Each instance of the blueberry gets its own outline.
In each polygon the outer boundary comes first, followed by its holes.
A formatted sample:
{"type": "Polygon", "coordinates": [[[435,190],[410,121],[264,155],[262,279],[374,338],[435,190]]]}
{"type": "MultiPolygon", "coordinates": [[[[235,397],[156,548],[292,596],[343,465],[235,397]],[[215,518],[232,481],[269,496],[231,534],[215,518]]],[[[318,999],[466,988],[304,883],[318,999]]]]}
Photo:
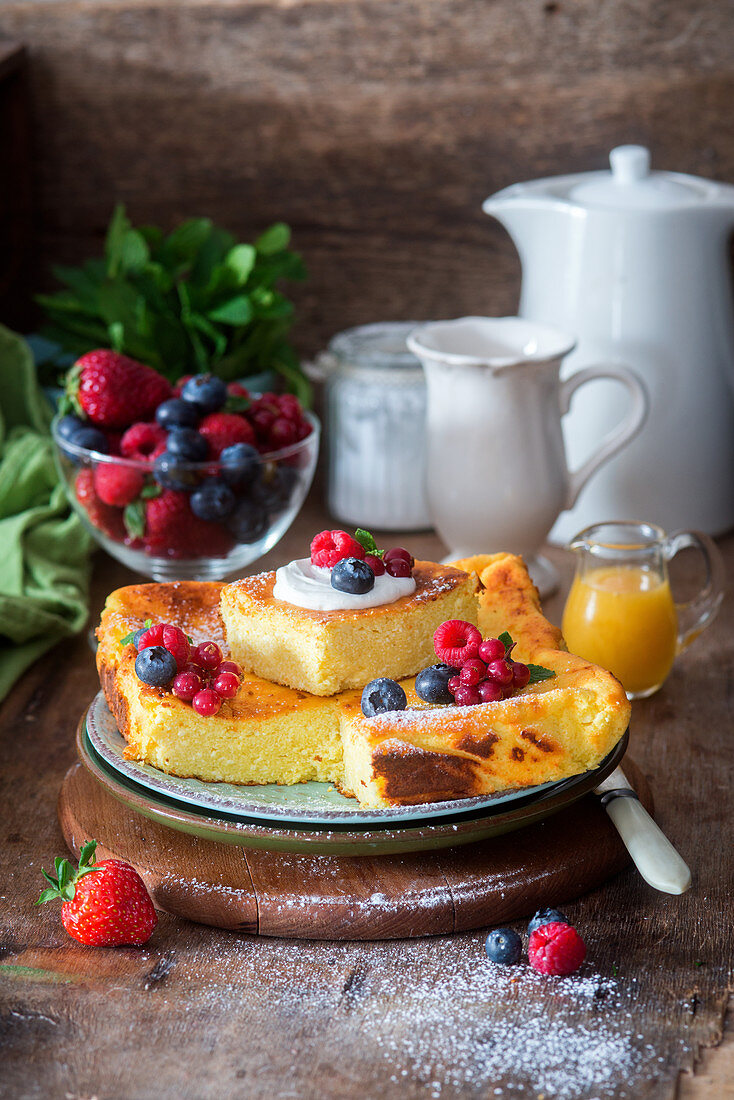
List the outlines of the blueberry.
{"type": "Polygon", "coordinates": [[[331,587],[339,591],[351,594],[365,594],[374,588],[375,580],[375,574],[369,565],[363,560],[354,557],[350,557],[341,560],[334,566],[331,572],[331,587]]]}
{"type": "Polygon", "coordinates": [[[289,466],[275,466],[266,476],[263,480],[259,481],[252,487],[251,494],[252,499],[260,503],[270,512],[278,512],[283,510],[289,503],[294,489],[299,479],[298,471],[289,466]]]}
{"type": "Polygon", "coordinates": [[[407,700],[405,692],[399,683],[389,678],[377,678],[368,683],[363,691],[361,699],[361,707],[363,714],[367,717],[372,717],[385,712],[406,710],[407,700]]]}
{"type": "Polygon", "coordinates": [[[202,414],[215,412],[223,406],[227,398],[227,389],[225,384],[220,378],[206,374],[191,377],[184,385],[181,391],[182,399],[197,406],[202,414]]]}
{"type": "Polygon", "coordinates": [[[416,678],[415,685],[416,692],[423,701],[436,704],[446,704],[453,703],[454,699],[448,689],[448,681],[459,674],[459,669],[444,663],[438,663],[421,671],[416,678]]]}
{"type": "Polygon", "coordinates": [[[156,411],[156,419],[159,425],[167,430],[182,427],[195,428],[199,422],[201,414],[199,408],[192,403],[181,398],[172,398],[159,405],[156,411]]]}
{"type": "Polygon", "coordinates": [[[149,628],[145,626],[136,631],[133,637],[133,643],[135,648],[139,650],[139,644],[143,634],[146,633],[149,628]]]}
{"type": "Polygon", "coordinates": [[[192,495],[190,499],[191,510],[200,519],[210,521],[222,521],[232,512],[235,502],[234,492],[223,482],[215,478],[207,478],[192,495]]]}
{"type": "Polygon", "coordinates": [[[223,478],[232,488],[240,489],[253,484],[259,477],[262,467],[262,463],[258,451],[251,445],[244,443],[236,443],[222,450],[220,457],[223,478]]]}
{"type": "Polygon", "coordinates": [[[104,454],[108,453],[109,448],[109,444],[107,439],[103,432],[91,426],[82,426],[67,440],[73,445],[104,454]]]}
{"type": "Polygon", "coordinates": [[[209,451],[209,446],[206,438],[193,428],[177,427],[172,429],[168,437],[166,446],[169,453],[190,462],[201,462],[207,458],[209,451]]]}
{"type": "Polygon", "coordinates": [[[551,908],[544,908],[537,911],[529,923],[528,928],[528,935],[532,934],[533,931],[542,926],[547,924],[556,922],[566,924],[571,924],[566,916],[558,910],[551,908]]]}
{"type": "Polygon", "coordinates": [[[135,661],[135,671],[139,680],[150,686],[163,686],[169,684],[177,672],[177,665],[173,654],[161,646],[152,646],[141,651],[135,661]]]}
{"type": "Polygon", "coordinates": [[[228,520],[228,526],[237,542],[246,544],[258,541],[268,530],[268,519],[267,514],[260,504],[247,500],[242,500],[236,506],[228,520]]]}
{"type": "Polygon", "coordinates": [[[154,460],[153,473],[154,478],[163,488],[181,491],[190,491],[196,487],[198,479],[195,471],[187,468],[185,461],[169,452],[165,451],[154,460]]]}
{"type": "Polygon", "coordinates": [[[56,432],[59,438],[66,440],[71,440],[74,435],[81,429],[87,426],[79,417],[72,415],[66,415],[59,420],[56,425],[56,432]]]}
{"type": "Polygon", "coordinates": [[[499,928],[491,931],[487,937],[485,946],[488,958],[493,962],[508,965],[516,964],[520,960],[522,949],[522,942],[520,936],[513,930],[509,928],[499,928]]]}

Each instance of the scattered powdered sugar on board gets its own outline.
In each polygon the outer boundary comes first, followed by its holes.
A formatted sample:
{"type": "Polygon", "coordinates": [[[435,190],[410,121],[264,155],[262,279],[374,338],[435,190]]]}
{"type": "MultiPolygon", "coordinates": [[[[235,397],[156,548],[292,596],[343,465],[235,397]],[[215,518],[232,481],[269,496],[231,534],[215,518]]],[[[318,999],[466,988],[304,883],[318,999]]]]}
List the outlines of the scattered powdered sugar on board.
{"type": "MultiPolygon", "coordinates": [[[[345,1059],[357,1046],[362,1054],[353,1067],[358,1080],[368,1064],[385,1066],[374,1071],[383,1085],[381,1097],[417,1093],[441,1100],[457,1097],[547,1100],[633,1100],[636,1082],[654,1075],[659,1060],[653,1047],[644,1044],[635,1020],[639,991],[635,982],[597,974],[588,961],[575,976],[553,978],[535,973],[526,962],[505,968],[487,961],[481,936],[474,934],[399,943],[346,944],[242,938],[222,984],[206,985],[197,992],[214,1008],[239,999],[241,989],[263,990],[262,1012],[282,1023],[281,1043],[288,1044],[294,1067],[314,1057],[311,1041],[319,1045],[328,1033],[329,1049],[342,1051],[345,1059]],[[298,1024],[289,1035],[288,1021],[298,1024]]],[[[376,1082],[362,1081],[367,1096],[376,1082]]]]}

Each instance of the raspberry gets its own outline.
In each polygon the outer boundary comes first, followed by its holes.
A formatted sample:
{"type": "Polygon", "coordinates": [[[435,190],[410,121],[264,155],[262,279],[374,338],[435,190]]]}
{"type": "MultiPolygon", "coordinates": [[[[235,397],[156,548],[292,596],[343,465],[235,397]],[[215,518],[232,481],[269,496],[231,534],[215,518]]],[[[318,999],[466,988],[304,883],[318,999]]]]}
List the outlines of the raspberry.
{"type": "Polygon", "coordinates": [[[195,712],[201,716],[207,717],[216,715],[221,707],[222,700],[218,693],[211,688],[204,688],[195,695],[192,700],[192,706],[195,712]]]}
{"type": "Polygon", "coordinates": [[[439,660],[447,664],[460,667],[468,660],[477,657],[479,648],[482,640],[479,630],[471,624],[462,620],[448,620],[439,626],[434,633],[434,647],[439,660]]]}
{"type": "Polygon", "coordinates": [[[297,432],[296,427],[292,421],[281,416],[274,420],[269,430],[267,439],[269,448],[273,450],[278,450],[291,445],[297,442],[297,432]]]}
{"type": "Polygon", "coordinates": [[[461,684],[469,686],[476,686],[486,679],[487,669],[485,664],[477,658],[472,658],[465,662],[461,669],[459,677],[461,684]]]}
{"type": "Polygon", "coordinates": [[[233,545],[233,537],[221,524],[199,519],[191,511],[188,493],[174,490],[165,490],[161,495],[146,502],[145,517],[146,530],[144,540],[146,552],[156,556],[176,558],[224,557],[233,545]]]}
{"type": "Polygon", "coordinates": [[[88,352],[79,358],[67,376],[67,393],[76,406],[80,407],[94,425],[106,428],[123,428],[152,414],[159,404],[171,396],[171,384],[153,369],[119,353],[106,349],[99,349],[88,352]]]}
{"type": "Polygon", "coordinates": [[[344,558],[352,557],[364,560],[365,554],[364,548],[353,538],[345,532],[339,529],[330,531],[323,531],[316,535],[311,543],[311,563],[317,566],[331,568],[344,558]]]}
{"type": "Polygon", "coordinates": [[[197,646],[192,655],[192,661],[204,669],[210,671],[212,671],[218,667],[222,660],[222,654],[218,645],[212,641],[208,641],[197,646]]]}
{"type": "Polygon", "coordinates": [[[198,431],[208,440],[212,457],[218,458],[224,449],[238,443],[255,444],[255,434],[251,425],[244,417],[234,413],[215,412],[204,417],[199,424],[198,431]]]}
{"type": "Polygon", "coordinates": [[[120,444],[121,454],[125,457],[149,462],[166,449],[167,433],[156,421],[151,422],[139,422],[134,424],[123,434],[120,444]]]}
{"type": "Polygon", "coordinates": [[[189,660],[191,648],[186,634],[176,626],[169,624],[156,624],[143,633],[138,640],[138,652],[151,646],[162,646],[175,657],[178,672],[184,670],[189,660]]]}
{"type": "Polygon", "coordinates": [[[282,394],[278,400],[278,404],[281,417],[284,417],[294,422],[299,422],[302,418],[302,408],[298,398],[292,394],[282,394]]]}
{"type": "Polygon", "coordinates": [[[144,481],[143,475],[136,468],[108,463],[101,463],[94,469],[94,487],[97,495],[105,504],[118,507],[125,507],[138,497],[143,487],[144,481]]]}
{"type": "Polygon", "coordinates": [[[121,511],[102,502],[97,495],[94,488],[94,477],[92,469],[84,468],[78,472],[75,483],[75,491],[77,499],[85,510],[92,525],[104,534],[115,541],[124,542],[126,537],[126,532],[121,511]]]}
{"type": "Polygon", "coordinates": [[[554,922],[537,927],[530,935],[528,950],[529,962],[534,969],[548,975],[564,975],[571,974],[579,968],[586,955],[586,947],[582,938],[572,926],[559,922],[554,922]]]}
{"type": "Polygon", "coordinates": [[[375,555],[370,554],[366,554],[364,560],[370,567],[376,577],[385,574],[385,567],[381,558],[375,555]]]}

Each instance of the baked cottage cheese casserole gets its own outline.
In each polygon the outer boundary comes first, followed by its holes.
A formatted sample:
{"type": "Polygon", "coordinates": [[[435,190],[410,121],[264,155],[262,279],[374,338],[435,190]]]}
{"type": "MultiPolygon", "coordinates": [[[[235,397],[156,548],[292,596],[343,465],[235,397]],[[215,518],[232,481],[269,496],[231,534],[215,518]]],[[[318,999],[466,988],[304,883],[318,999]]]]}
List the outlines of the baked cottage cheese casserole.
{"type": "MultiPolygon", "coordinates": [[[[126,755],[174,775],[243,784],[330,782],[365,807],[386,807],[468,797],[562,779],[597,766],[628,728],[630,705],[614,676],[566,652],[560,633],[543,618],[536,591],[521,560],[509,554],[473,557],[449,566],[411,562],[416,592],[433,590],[438,598],[420,602],[402,594],[378,614],[370,607],[331,619],[319,611],[313,620],[299,608],[283,608],[273,592],[276,583],[268,573],[231,586],[200,582],[133,585],[110,594],[98,630],[97,665],[106,699],[127,742],[126,755]],[[520,690],[506,686],[504,699],[466,704],[426,702],[425,672],[405,677],[406,661],[414,673],[431,663],[436,619],[425,612],[445,599],[438,622],[450,627],[440,616],[459,608],[465,632],[507,647],[507,664],[539,670],[520,690]],[[343,687],[345,675],[355,689],[321,694],[288,685],[299,675],[317,668],[332,621],[340,624],[332,637],[358,637],[368,652],[351,675],[345,658],[336,682],[343,687]],[[197,677],[202,668],[187,661],[212,647],[217,651],[214,685],[232,681],[231,696],[219,698],[216,713],[174,693],[181,676],[197,677]],[[168,643],[178,658],[170,684],[151,684],[140,679],[146,625],[160,637],[162,624],[176,624],[178,643],[168,643]],[[268,678],[244,670],[235,678],[228,661],[230,636],[235,637],[235,658],[244,656],[243,636],[254,637],[252,622],[259,617],[268,644],[259,672],[267,666],[268,678]],[[376,700],[395,700],[399,709],[374,709],[376,700]],[[243,586],[247,592],[242,626],[237,617],[243,586]],[[302,622],[319,624],[319,631],[298,630],[302,622]],[[400,643],[401,621],[408,636],[400,643]],[[249,604],[263,600],[255,614],[249,604]]],[[[154,661],[157,644],[150,647],[149,666],[154,661]]],[[[463,698],[458,675],[455,700],[463,698]]],[[[198,694],[217,695],[210,685],[198,694]]],[[[460,669],[480,664],[474,657],[460,669]]]]}

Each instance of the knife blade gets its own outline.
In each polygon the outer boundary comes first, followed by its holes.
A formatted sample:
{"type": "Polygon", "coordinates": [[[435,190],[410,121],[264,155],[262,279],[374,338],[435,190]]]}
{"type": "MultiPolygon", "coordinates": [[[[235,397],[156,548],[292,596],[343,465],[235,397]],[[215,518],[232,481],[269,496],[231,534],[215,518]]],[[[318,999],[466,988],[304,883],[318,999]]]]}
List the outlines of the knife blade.
{"type": "Polygon", "coordinates": [[[620,766],[618,767],[595,788],[594,792],[600,799],[640,874],[649,885],[661,892],[677,895],[684,893],[691,886],[691,872],[682,858],[643,806],[620,766]]]}

